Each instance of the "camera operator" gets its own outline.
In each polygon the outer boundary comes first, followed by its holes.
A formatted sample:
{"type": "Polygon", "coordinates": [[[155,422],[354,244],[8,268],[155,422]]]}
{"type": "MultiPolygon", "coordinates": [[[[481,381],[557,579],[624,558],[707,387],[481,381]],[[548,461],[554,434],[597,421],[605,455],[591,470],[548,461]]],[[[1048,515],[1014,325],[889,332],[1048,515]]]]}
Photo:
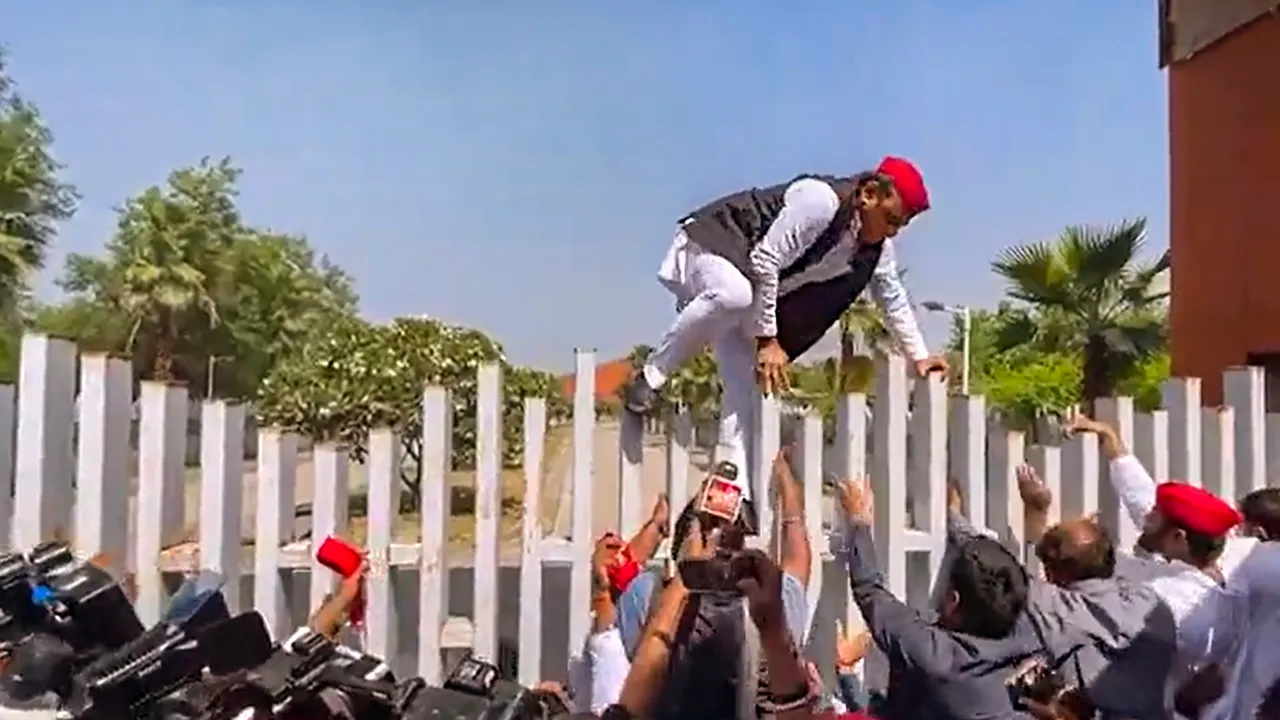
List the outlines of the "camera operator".
{"type": "MultiPolygon", "coordinates": [[[[628,716],[633,718],[668,717],[755,718],[761,709],[782,720],[798,720],[811,717],[814,699],[805,667],[795,651],[788,625],[783,597],[784,572],[761,551],[740,548],[727,552],[723,544],[734,545],[732,529],[715,528],[704,534],[699,518],[692,516],[683,535],[678,557],[681,562],[724,559],[745,603],[752,628],[747,632],[747,645],[755,643],[768,669],[767,687],[769,699],[759,708],[754,681],[743,686],[736,714],[706,713],[685,702],[683,711],[662,706],[674,653],[681,652],[679,636],[687,631],[686,623],[699,620],[692,606],[704,598],[691,594],[679,572],[669,574],[664,580],[642,634],[617,707],[605,711],[604,717],[628,716]]],[[[707,688],[690,688],[689,692],[706,693],[707,688]]]]}
{"type": "MultiPolygon", "coordinates": [[[[749,642],[754,629],[744,612],[741,597],[713,593],[699,594],[688,604],[674,650],[673,669],[663,693],[661,716],[704,715],[714,717],[735,715],[743,697],[768,684],[756,649],[749,642]]],[[[808,624],[807,584],[811,557],[804,521],[802,495],[788,468],[784,452],[777,455],[774,466],[782,538],[780,562],[782,603],[787,631],[794,645],[802,645],[808,624]]],[[[740,523],[701,512],[700,501],[718,481],[718,474],[736,470],[731,466],[717,465],[704,481],[694,499],[685,506],[673,526],[673,548],[681,548],[694,520],[698,519],[703,533],[721,529],[720,550],[730,554],[744,547],[746,528],[740,523]]],[[[634,658],[644,624],[663,588],[664,575],[652,570],[637,577],[617,601],[618,628],[628,652],[634,658]]]]}

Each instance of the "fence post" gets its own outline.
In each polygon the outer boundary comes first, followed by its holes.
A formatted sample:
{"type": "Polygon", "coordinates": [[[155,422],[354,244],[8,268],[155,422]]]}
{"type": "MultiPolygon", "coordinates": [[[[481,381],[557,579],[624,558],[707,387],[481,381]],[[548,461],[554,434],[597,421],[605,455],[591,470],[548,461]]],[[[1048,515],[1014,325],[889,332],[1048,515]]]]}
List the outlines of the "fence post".
{"type": "Polygon", "coordinates": [[[441,638],[447,615],[449,568],[446,556],[449,523],[451,518],[451,490],[448,476],[452,465],[451,446],[453,415],[449,391],[440,387],[427,387],[424,393],[422,408],[422,489],[420,581],[419,600],[419,643],[418,672],[428,683],[437,684],[443,681],[441,638]]]}
{"type": "Polygon", "coordinates": [[[625,534],[640,526],[643,521],[642,493],[644,444],[644,419],[624,410],[618,417],[619,427],[618,479],[619,483],[618,531],[625,534]]]}
{"type": "Polygon", "coordinates": [[[1063,447],[1062,460],[1062,475],[1072,480],[1062,486],[1061,517],[1077,517],[1095,512],[1098,508],[1099,470],[1099,448],[1097,435],[1091,433],[1079,433],[1068,440],[1063,447]]]}
{"type": "MultiPolygon", "coordinates": [[[[1028,462],[1035,470],[1053,496],[1053,501],[1048,510],[1047,525],[1051,526],[1061,521],[1061,449],[1056,446],[1047,446],[1037,445],[1027,449],[1028,462]]],[[[1029,553],[1025,560],[1028,569],[1037,577],[1043,577],[1041,565],[1034,553],[1029,553]]]]}
{"type": "Polygon", "coordinates": [[[297,437],[274,429],[264,429],[259,432],[257,474],[257,497],[254,558],[254,606],[277,641],[282,640],[293,630],[290,597],[293,586],[288,571],[281,568],[281,547],[292,538],[295,515],[295,490],[297,459],[297,437]]]}
{"type": "MultiPolygon", "coordinates": [[[[1118,547],[1132,547],[1138,538],[1139,530],[1122,506],[1113,486],[1109,470],[1110,464],[1106,458],[1100,458],[1099,475],[1102,479],[1099,488],[1099,505],[1100,519],[1114,534],[1118,547]]],[[[1125,447],[1133,448],[1135,444],[1134,412],[1132,398],[1126,397],[1099,398],[1095,402],[1095,412],[1099,421],[1107,423],[1115,429],[1125,447]]]]}
{"type": "MultiPolygon", "coordinates": [[[[518,681],[526,686],[534,684],[542,678],[542,615],[543,570],[541,554],[542,541],[541,496],[546,428],[546,402],[540,398],[527,398],[524,403],[524,454],[523,469],[525,480],[520,581],[521,615],[519,622],[518,664],[518,681]]],[[[637,423],[642,433],[644,425],[637,423]]]]}
{"type": "Polygon", "coordinates": [[[590,625],[589,611],[591,580],[590,563],[594,541],[592,488],[595,420],[594,390],[595,386],[595,353],[588,350],[578,350],[575,354],[575,389],[573,401],[573,443],[572,520],[571,524],[572,560],[570,585],[568,650],[570,658],[576,655],[585,641],[590,625]]]}
{"type": "MultiPolygon", "coordinates": [[[[757,391],[756,410],[753,430],[755,436],[750,444],[754,449],[755,468],[752,477],[755,487],[752,495],[757,513],[759,536],[752,539],[752,546],[768,549],[774,546],[775,541],[774,494],[772,490],[772,468],[774,460],[781,448],[781,408],[776,398],[766,397],[757,391]]],[[[704,478],[695,478],[694,487],[701,487],[704,478]]]]}
{"type": "Polygon", "coordinates": [[[13,502],[14,490],[16,423],[17,410],[14,385],[0,385],[0,547],[13,547],[14,527],[14,507],[13,502]]]}
{"type": "Polygon", "coordinates": [[[689,454],[693,436],[693,421],[688,408],[680,407],[672,419],[671,429],[667,441],[667,470],[666,475],[667,491],[673,518],[676,517],[690,498],[690,490],[688,480],[689,454]]]}
{"type": "Polygon", "coordinates": [[[910,445],[909,482],[915,528],[929,533],[930,543],[927,565],[914,564],[908,567],[927,568],[928,577],[915,577],[909,584],[917,608],[927,606],[930,588],[942,565],[946,547],[947,521],[947,486],[948,400],[944,376],[932,374],[915,382],[913,410],[910,425],[910,445]]]}
{"type": "Polygon", "coordinates": [[[1201,382],[1199,378],[1170,378],[1163,382],[1161,388],[1163,404],[1169,415],[1170,473],[1172,478],[1199,487],[1202,483],[1202,417],[1201,382]]]}
{"type": "Polygon", "coordinates": [[[1265,373],[1263,367],[1234,367],[1224,372],[1224,390],[1225,404],[1234,410],[1234,452],[1236,464],[1236,491],[1242,495],[1267,486],[1266,405],[1265,373]]]}
{"type": "Polygon", "coordinates": [[[1133,450],[1134,454],[1157,482],[1167,481],[1170,477],[1169,418],[1166,410],[1155,410],[1149,413],[1140,413],[1135,416],[1133,450]]]}
{"type": "Polygon", "coordinates": [[[76,350],[72,342],[47,336],[30,334],[23,337],[20,352],[14,507],[22,509],[16,518],[14,543],[24,551],[41,542],[64,536],[70,528],[72,498],[73,456],[73,430],[75,423],[76,350]]]}
{"type": "MultiPolygon", "coordinates": [[[[88,355],[81,359],[81,390],[79,408],[79,428],[75,541],[78,550],[86,556],[104,553],[109,567],[120,577],[129,567],[128,549],[131,445],[130,439],[133,416],[131,364],[127,361],[111,358],[106,355],[88,355]]],[[[0,397],[0,412],[5,401],[0,397]]]]}
{"type": "MultiPolygon", "coordinates": [[[[906,516],[908,392],[905,361],[901,356],[889,355],[878,359],[876,365],[876,391],[874,396],[872,462],[871,480],[874,492],[874,518],[873,531],[878,563],[884,571],[888,590],[899,598],[907,598],[907,520],[906,516]]],[[[873,687],[883,686],[887,681],[887,665],[880,651],[872,651],[866,669],[866,676],[873,687]]]]}
{"type": "MultiPolygon", "coordinates": [[[[822,416],[810,411],[803,418],[800,463],[803,495],[805,527],[811,546],[816,546],[823,537],[823,520],[822,509],[824,473],[823,468],[824,435],[822,416]]],[[[802,647],[807,643],[817,606],[821,597],[823,573],[823,553],[820,547],[812,547],[807,598],[808,615],[803,636],[797,640],[802,647]]],[[[772,483],[772,473],[761,477],[772,483]]],[[[785,531],[779,534],[780,542],[785,536],[785,531]]],[[[774,557],[782,557],[780,553],[774,557]]]]}
{"type": "Polygon", "coordinates": [[[1018,467],[1025,462],[1025,437],[1022,432],[996,427],[988,434],[988,455],[987,500],[988,528],[996,532],[1006,548],[1022,558],[1025,538],[1023,505],[1017,488],[1016,472],[1018,467]]]}
{"type": "Polygon", "coordinates": [[[950,455],[949,474],[958,485],[965,499],[965,512],[968,520],[977,529],[987,528],[986,498],[987,469],[986,446],[987,421],[984,395],[953,396],[950,401],[949,434],[948,443],[950,455]]]}
{"type": "Polygon", "coordinates": [[[394,662],[398,654],[397,642],[399,633],[395,591],[397,575],[392,564],[392,547],[396,523],[398,518],[401,481],[401,445],[393,428],[375,428],[370,433],[368,441],[369,454],[368,465],[367,526],[366,547],[370,565],[370,575],[368,583],[368,612],[366,628],[366,651],[394,662]]]}
{"type": "Polygon", "coordinates": [[[315,608],[321,606],[338,585],[339,579],[335,573],[314,558],[320,544],[329,536],[345,534],[348,528],[349,504],[349,460],[346,448],[336,443],[327,442],[315,445],[313,449],[313,493],[311,519],[311,538],[310,542],[311,570],[309,593],[310,607],[315,608]]]}
{"type": "Polygon", "coordinates": [[[137,537],[135,558],[138,614],[144,625],[152,625],[161,618],[165,595],[159,568],[162,550],[182,540],[185,521],[185,499],[184,474],[188,411],[185,388],[158,382],[143,382],[141,388],[139,434],[139,473],[137,499],[137,537]]]}
{"type": "Polygon", "coordinates": [[[242,534],[245,407],[218,401],[205,401],[202,408],[201,431],[201,473],[199,521],[198,527],[201,567],[211,569],[223,575],[225,582],[222,592],[230,609],[240,607],[241,546],[242,534]]]}
{"type": "Polygon", "coordinates": [[[1232,408],[1224,406],[1215,408],[1203,408],[1202,413],[1203,463],[1202,480],[1204,488],[1234,504],[1236,497],[1236,467],[1234,432],[1235,418],[1232,408]]]}
{"type": "Polygon", "coordinates": [[[502,395],[502,377],[500,366],[488,364],[479,367],[477,384],[475,541],[474,570],[474,653],[494,663],[499,663],[498,601],[498,558],[500,549],[499,524],[502,498],[501,475],[503,462],[502,395]]]}

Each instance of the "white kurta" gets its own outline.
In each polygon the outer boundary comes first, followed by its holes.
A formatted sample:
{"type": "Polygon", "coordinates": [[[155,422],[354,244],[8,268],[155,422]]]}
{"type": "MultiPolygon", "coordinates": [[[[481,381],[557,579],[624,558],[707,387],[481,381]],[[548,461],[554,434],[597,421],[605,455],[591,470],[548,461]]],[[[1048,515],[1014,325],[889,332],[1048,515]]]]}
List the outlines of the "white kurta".
{"type": "MultiPolygon", "coordinates": [[[[1265,586],[1255,583],[1256,589],[1245,590],[1244,578],[1232,583],[1245,560],[1258,544],[1253,538],[1228,537],[1218,566],[1228,581],[1228,589],[1220,588],[1216,581],[1204,572],[1184,562],[1124,554],[1117,566],[1117,573],[1149,584],[1169,606],[1174,615],[1178,632],[1178,656],[1169,689],[1170,695],[1193,671],[1215,662],[1228,669],[1229,676],[1243,649],[1239,633],[1247,624],[1249,594],[1266,590],[1265,586]]],[[[1143,527],[1146,516],[1155,508],[1156,482],[1134,456],[1128,455],[1111,461],[1109,475],[1117,497],[1136,526],[1143,527]]],[[[1230,686],[1220,705],[1233,698],[1235,689],[1230,686]]],[[[1258,563],[1250,563],[1254,575],[1258,575],[1258,563]]]]}

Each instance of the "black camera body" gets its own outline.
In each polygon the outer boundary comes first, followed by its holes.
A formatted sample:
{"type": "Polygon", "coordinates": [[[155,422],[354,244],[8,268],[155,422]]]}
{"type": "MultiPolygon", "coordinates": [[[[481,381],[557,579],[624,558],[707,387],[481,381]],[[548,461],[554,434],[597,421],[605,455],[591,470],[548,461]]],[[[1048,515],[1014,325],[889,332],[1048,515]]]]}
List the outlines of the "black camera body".
{"type": "Polygon", "coordinates": [[[452,718],[456,720],[476,720],[480,718],[498,720],[549,720],[569,717],[569,708],[553,693],[529,688],[501,678],[499,669],[494,665],[467,655],[456,665],[440,688],[427,687],[419,678],[416,689],[402,690],[400,694],[401,709],[396,717],[406,720],[424,720],[440,718],[452,718]]]}
{"type": "Polygon", "coordinates": [[[143,630],[132,605],[115,579],[106,571],[90,563],[79,561],[67,545],[55,541],[41,544],[27,554],[13,553],[0,556],[0,652],[9,662],[0,680],[6,694],[22,702],[49,692],[64,697],[69,691],[73,673],[96,656],[123,646],[140,636],[143,630]]]}
{"type": "Polygon", "coordinates": [[[1016,706],[1022,706],[1026,700],[1046,705],[1070,689],[1062,674],[1042,658],[1037,657],[1024,662],[1009,679],[1007,686],[1016,706]]]}

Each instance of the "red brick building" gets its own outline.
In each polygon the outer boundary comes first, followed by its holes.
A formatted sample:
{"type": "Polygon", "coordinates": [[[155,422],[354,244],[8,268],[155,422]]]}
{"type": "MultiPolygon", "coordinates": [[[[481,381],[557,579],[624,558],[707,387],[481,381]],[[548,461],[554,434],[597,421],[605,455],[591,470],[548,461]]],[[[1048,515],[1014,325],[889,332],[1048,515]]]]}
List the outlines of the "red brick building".
{"type": "Polygon", "coordinates": [[[1169,98],[1171,244],[1172,258],[1171,349],[1174,374],[1202,378],[1205,404],[1221,402],[1221,370],[1232,365],[1252,364],[1268,366],[1268,410],[1280,412],[1280,13],[1280,0],[1160,0],[1160,65],[1167,70],[1169,98]]]}

